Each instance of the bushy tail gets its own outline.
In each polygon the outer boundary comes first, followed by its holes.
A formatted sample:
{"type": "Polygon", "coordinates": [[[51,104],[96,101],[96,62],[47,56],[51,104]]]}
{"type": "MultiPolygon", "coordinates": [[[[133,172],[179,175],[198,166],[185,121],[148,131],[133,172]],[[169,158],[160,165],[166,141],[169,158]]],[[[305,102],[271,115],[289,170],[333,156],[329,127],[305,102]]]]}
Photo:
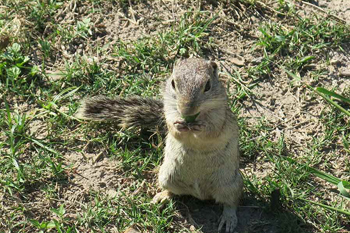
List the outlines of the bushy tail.
{"type": "Polygon", "coordinates": [[[81,106],[75,115],[78,118],[99,121],[109,120],[117,122],[118,125],[123,128],[134,128],[138,127],[150,129],[157,129],[164,130],[165,126],[165,119],[163,111],[163,105],[162,101],[154,99],[137,97],[125,98],[110,98],[103,96],[98,96],[90,98],[83,101],[81,106]]]}

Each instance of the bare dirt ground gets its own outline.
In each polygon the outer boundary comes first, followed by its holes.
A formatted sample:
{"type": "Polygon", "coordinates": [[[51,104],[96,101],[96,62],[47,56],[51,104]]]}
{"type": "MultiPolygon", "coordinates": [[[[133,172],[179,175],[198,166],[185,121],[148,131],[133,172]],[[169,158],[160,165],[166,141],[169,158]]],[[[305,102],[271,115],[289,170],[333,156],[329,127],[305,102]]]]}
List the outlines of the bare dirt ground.
{"type": "Polygon", "coordinates": [[[350,5],[349,1],[345,0],[322,0],[318,1],[318,6],[325,10],[325,11],[329,11],[333,14],[339,17],[344,20],[349,24],[350,22],[350,5]]]}
{"type": "MultiPolygon", "coordinates": [[[[240,115],[253,125],[257,124],[257,120],[264,116],[274,129],[274,136],[277,141],[283,133],[290,152],[297,155],[304,150],[300,149],[307,147],[312,138],[322,136],[325,127],[318,117],[324,106],[320,101],[306,94],[302,85],[291,86],[286,74],[275,75],[274,80],[266,80],[252,90],[260,97],[254,101],[246,100],[245,106],[240,115]]],[[[120,39],[131,41],[144,36],[150,36],[167,27],[167,23],[179,18],[186,9],[174,3],[167,2],[150,4],[138,4],[133,7],[135,23],[129,11],[125,13],[113,8],[107,10],[107,17],[91,15],[92,21],[96,24],[102,25],[103,35],[94,41],[83,42],[83,48],[72,48],[71,53],[79,52],[83,55],[92,56],[92,52],[85,49],[85,46],[92,48],[96,44],[103,46],[120,39]],[[158,20],[153,20],[156,15],[158,20]]],[[[214,36],[216,45],[211,54],[212,58],[219,61],[222,65],[231,67],[237,63],[237,59],[244,59],[244,66],[253,66],[255,60],[260,60],[251,51],[253,43],[257,36],[256,31],[252,29],[266,18],[256,12],[249,12],[249,18],[242,15],[230,15],[234,19],[229,21],[218,20],[212,28],[211,35],[214,36]],[[236,17],[240,19],[239,26],[234,22],[236,17]]],[[[118,165],[106,159],[94,164],[89,160],[83,160],[75,155],[67,157],[69,163],[73,163],[79,175],[72,175],[71,181],[76,188],[69,187],[63,197],[71,201],[89,190],[103,191],[112,196],[117,185],[122,185],[125,178],[118,173],[118,165]],[[68,158],[74,157],[73,161],[68,158]]],[[[217,232],[217,223],[222,209],[214,203],[202,202],[190,197],[177,198],[179,211],[177,222],[191,229],[201,229],[201,232],[217,232]]],[[[279,232],[275,216],[257,206],[258,201],[245,197],[238,211],[239,223],[236,232],[279,232]]],[[[350,66],[349,47],[343,53],[337,52],[330,52],[330,58],[334,61],[331,66],[325,67],[328,71],[322,80],[322,85],[326,87],[337,87],[343,90],[350,85],[350,79],[339,76],[339,73],[349,71],[350,66]]],[[[319,6],[323,9],[332,13],[350,22],[350,2],[338,0],[340,1],[320,1],[319,6]]],[[[254,174],[262,179],[272,165],[258,162],[256,164],[247,165],[243,170],[247,174],[254,174]]],[[[85,5],[78,5],[75,10],[82,18],[86,9],[85,5]]],[[[110,50],[106,49],[97,59],[108,59],[110,50]]],[[[338,174],[343,178],[350,178],[343,176],[345,172],[338,167],[334,167],[334,172],[338,174]]],[[[320,11],[307,5],[302,11],[319,13],[320,11]]],[[[225,14],[225,10],[214,7],[210,7],[219,14],[225,14]]],[[[291,213],[285,215],[295,221],[302,221],[291,213]]],[[[61,16],[62,21],[69,20],[69,14],[61,16]]],[[[313,228],[311,226],[305,225],[305,230],[313,228]]],[[[343,162],[336,160],[334,164],[340,164],[343,162]]],[[[235,69],[240,69],[236,65],[235,69]]]]}

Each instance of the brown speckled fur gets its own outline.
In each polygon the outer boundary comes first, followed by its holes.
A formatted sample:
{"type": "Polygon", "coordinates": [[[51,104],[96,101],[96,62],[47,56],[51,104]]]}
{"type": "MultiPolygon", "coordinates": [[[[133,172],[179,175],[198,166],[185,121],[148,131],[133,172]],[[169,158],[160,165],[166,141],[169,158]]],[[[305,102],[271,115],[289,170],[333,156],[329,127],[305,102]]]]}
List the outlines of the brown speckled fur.
{"type": "Polygon", "coordinates": [[[120,98],[110,98],[103,96],[94,96],[96,97],[89,98],[83,101],[82,105],[76,114],[76,118],[85,119],[98,121],[109,120],[117,122],[120,127],[125,128],[133,128],[140,127],[149,129],[153,129],[158,126],[164,128],[165,120],[163,110],[163,105],[162,101],[148,98],[132,97],[126,99],[120,98]]]}

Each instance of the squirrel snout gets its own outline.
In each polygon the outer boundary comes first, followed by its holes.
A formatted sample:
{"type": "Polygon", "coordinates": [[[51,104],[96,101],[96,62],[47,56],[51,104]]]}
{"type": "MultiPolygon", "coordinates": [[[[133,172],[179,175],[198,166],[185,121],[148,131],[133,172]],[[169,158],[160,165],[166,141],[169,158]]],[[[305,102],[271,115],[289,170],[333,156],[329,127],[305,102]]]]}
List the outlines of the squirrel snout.
{"type": "Polygon", "coordinates": [[[184,104],[179,104],[177,105],[177,109],[181,116],[181,117],[185,119],[189,117],[197,117],[199,114],[199,107],[194,105],[193,103],[186,103],[184,104]]]}

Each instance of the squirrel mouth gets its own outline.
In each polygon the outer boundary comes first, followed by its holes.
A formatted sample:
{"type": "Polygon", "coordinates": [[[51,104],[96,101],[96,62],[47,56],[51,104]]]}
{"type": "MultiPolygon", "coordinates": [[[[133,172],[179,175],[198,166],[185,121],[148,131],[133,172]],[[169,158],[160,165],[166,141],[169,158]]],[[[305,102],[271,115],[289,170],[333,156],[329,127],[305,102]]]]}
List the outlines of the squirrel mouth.
{"type": "Polygon", "coordinates": [[[186,132],[190,130],[190,129],[186,123],[185,122],[177,121],[173,123],[175,124],[174,125],[177,130],[181,132],[186,132]]]}
{"type": "Polygon", "coordinates": [[[194,127],[195,126],[194,122],[192,123],[187,123],[183,121],[175,121],[174,124],[175,128],[180,132],[197,131],[199,130],[194,127]]]}
{"type": "Polygon", "coordinates": [[[181,118],[183,119],[175,121],[174,124],[175,128],[180,132],[196,131],[200,130],[198,128],[198,124],[196,121],[196,119],[200,113],[199,111],[197,114],[186,116],[182,116],[181,118]]]}

